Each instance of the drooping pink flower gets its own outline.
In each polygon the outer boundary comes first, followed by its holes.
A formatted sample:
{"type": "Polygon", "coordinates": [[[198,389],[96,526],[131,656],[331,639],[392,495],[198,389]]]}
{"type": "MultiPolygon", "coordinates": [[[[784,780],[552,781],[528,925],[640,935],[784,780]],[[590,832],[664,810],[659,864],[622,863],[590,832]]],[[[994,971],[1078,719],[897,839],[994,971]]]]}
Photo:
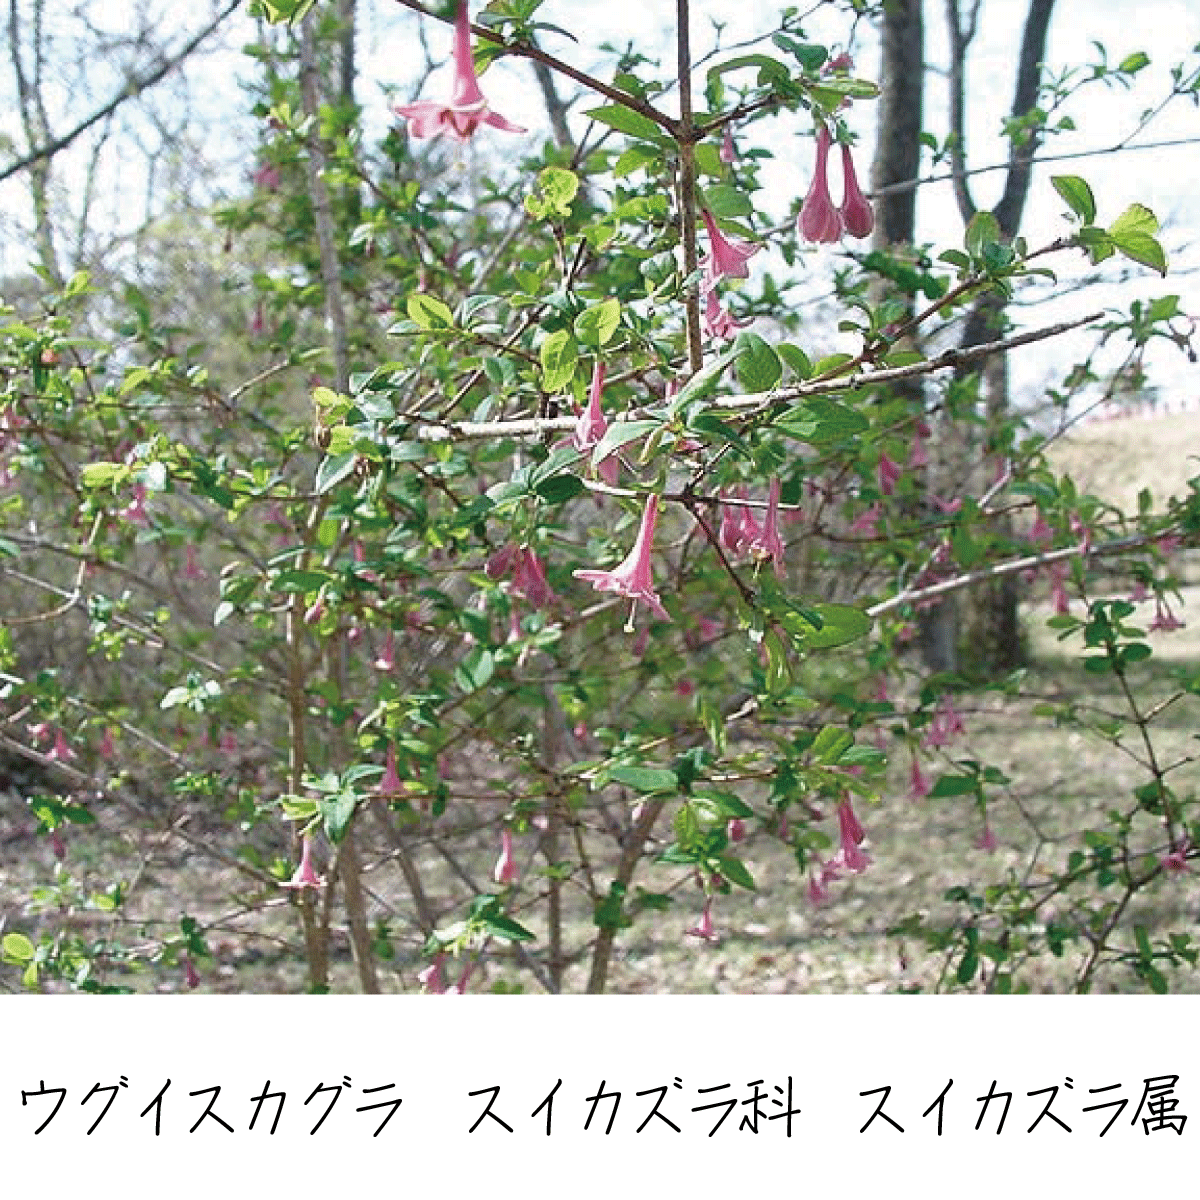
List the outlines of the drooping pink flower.
{"type": "Polygon", "coordinates": [[[291,880],[280,885],[286,888],[299,889],[311,888],[318,889],[324,886],[324,879],[316,874],[312,858],[312,835],[305,834],[302,840],[301,860],[291,880]]]}
{"type": "Polygon", "coordinates": [[[1037,509],[1034,523],[1030,530],[1028,537],[1030,542],[1038,546],[1050,546],[1054,540],[1054,532],[1040,509],[1037,509]]]}
{"type": "Polygon", "coordinates": [[[841,147],[844,182],[844,196],[840,211],[841,216],[846,232],[855,238],[865,238],[869,236],[874,226],[874,213],[871,205],[859,186],[853,162],[851,149],[848,144],[843,143],[841,147]]]}
{"type": "Polygon", "coordinates": [[[761,558],[771,558],[777,576],[782,576],[783,570],[784,547],[779,531],[779,504],[781,485],[778,478],[772,478],[770,485],[767,511],[763,526],[746,538],[746,547],[750,553],[761,558]]]}
{"type": "Polygon", "coordinates": [[[409,105],[395,106],[394,111],[409,121],[409,135],[419,138],[432,137],[445,133],[455,140],[466,141],[482,123],[504,131],[523,133],[527,131],[491,110],[479,86],[471,51],[471,40],[467,0],[460,0],[456,16],[453,53],[455,74],[452,96],[448,105],[432,101],[419,101],[409,105]]]}
{"type": "Polygon", "coordinates": [[[107,760],[111,760],[115,754],[115,749],[113,736],[111,727],[105,726],[103,730],[97,750],[101,758],[107,760]]]}
{"type": "Polygon", "coordinates": [[[723,278],[749,278],[748,260],[760,250],[761,246],[737,238],[727,237],[721,232],[714,219],[707,209],[702,209],[701,214],[709,237],[710,253],[702,265],[705,272],[704,289],[710,290],[723,278]]]}
{"type": "Polygon", "coordinates": [[[711,895],[707,898],[702,912],[696,924],[685,931],[685,935],[709,942],[715,942],[720,939],[715,932],[712,914],[713,897],[711,895]]]}
{"type": "Polygon", "coordinates": [[[884,452],[880,456],[877,472],[877,480],[880,491],[885,495],[893,495],[896,485],[903,473],[903,469],[884,452]]]}
{"type": "MultiPolygon", "coordinates": [[[[722,518],[718,533],[718,542],[729,554],[739,554],[753,538],[761,537],[762,531],[748,506],[727,499],[722,507],[722,518]]],[[[745,487],[740,487],[734,495],[739,499],[745,500],[747,494],[745,487]]]]}
{"type": "Polygon", "coordinates": [[[850,526],[850,533],[860,533],[873,537],[878,535],[878,522],[881,516],[881,509],[879,503],[874,503],[856,518],[850,526]]]}
{"type": "Polygon", "coordinates": [[[732,125],[726,124],[724,128],[722,143],[719,153],[720,161],[727,165],[732,164],[736,158],[736,152],[734,146],[732,132],[732,125]]]}
{"type": "Polygon", "coordinates": [[[995,851],[999,844],[989,824],[985,819],[983,830],[974,843],[976,848],[991,853],[995,851]]]}
{"type": "Polygon", "coordinates": [[[417,976],[423,992],[430,994],[442,994],[446,988],[443,964],[443,955],[438,954],[432,963],[420,971],[417,976]]]}
{"type": "Polygon", "coordinates": [[[704,335],[712,339],[726,340],[732,338],[737,330],[752,324],[752,318],[737,319],[726,309],[721,304],[715,289],[710,289],[705,296],[705,306],[703,316],[704,335]]]}
{"type": "Polygon", "coordinates": [[[910,470],[914,470],[927,467],[929,463],[928,455],[925,448],[925,440],[919,432],[914,436],[907,465],[910,470]]]}
{"type": "Polygon", "coordinates": [[[1160,857],[1160,865],[1169,872],[1178,873],[1187,870],[1187,855],[1192,846],[1190,839],[1186,835],[1181,841],[1172,845],[1171,851],[1160,857]]]}
{"type": "Polygon", "coordinates": [[[506,827],[501,831],[501,852],[494,869],[493,876],[496,883],[502,886],[509,886],[517,881],[517,869],[515,860],[512,833],[510,829],[506,827]]]}
{"type": "Polygon", "coordinates": [[[914,755],[910,772],[910,795],[912,799],[919,800],[927,796],[930,790],[930,785],[921,768],[920,760],[914,755]]]}
{"type": "Polygon", "coordinates": [[[133,487],[134,498],[122,511],[121,516],[131,524],[141,527],[148,527],[150,522],[144,504],[147,492],[145,486],[139,483],[133,487]]]}
{"type": "MultiPolygon", "coordinates": [[[[606,371],[604,363],[597,359],[594,367],[587,404],[581,412],[571,441],[580,452],[588,453],[603,439],[609,424],[602,411],[601,401],[606,371]]],[[[615,453],[607,456],[596,466],[597,473],[610,487],[617,484],[618,460],[615,453]]]]}
{"type": "Polygon", "coordinates": [[[958,736],[965,734],[965,726],[949,693],[944,693],[939,699],[924,738],[924,744],[927,748],[936,749],[948,745],[958,736]]]}
{"type": "MultiPolygon", "coordinates": [[[[512,583],[514,591],[536,608],[545,609],[556,603],[558,598],[547,581],[543,567],[535,551],[531,547],[525,546],[520,548],[516,565],[513,570],[512,583]]],[[[611,460],[615,464],[615,455],[611,460]]]]}
{"type": "Polygon", "coordinates": [[[634,600],[635,610],[638,600],[647,604],[655,614],[665,620],[671,619],[654,590],[651,569],[651,555],[658,511],[659,499],[658,494],[651,494],[647,501],[636,540],[626,559],[611,571],[593,570],[575,570],[572,575],[592,584],[597,590],[614,592],[634,600]]]}
{"type": "Polygon", "coordinates": [[[740,818],[731,818],[727,824],[726,833],[730,842],[734,843],[741,842],[746,837],[746,825],[744,820],[740,818]]]}
{"type": "Polygon", "coordinates": [[[185,984],[190,989],[194,989],[200,985],[201,979],[199,974],[196,969],[193,961],[189,954],[184,954],[182,958],[182,963],[184,970],[185,984]]]}
{"type": "Polygon", "coordinates": [[[66,762],[76,757],[75,752],[69,747],[62,729],[56,729],[52,748],[47,754],[47,758],[55,761],[66,762]]]}
{"type": "Polygon", "coordinates": [[[1057,615],[1067,615],[1070,610],[1070,598],[1065,586],[1068,575],[1068,568],[1066,563],[1061,560],[1047,564],[1047,570],[1051,584],[1051,597],[1057,615]]]}
{"type": "Polygon", "coordinates": [[[391,672],[395,666],[394,632],[389,629],[380,653],[373,664],[376,669],[382,672],[391,672]]]}
{"type": "Polygon", "coordinates": [[[273,193],[279,189],[281,181],[280,173],[274,165],[268,162],[264,162],[253,172],[252,183],[254,188],[273,193]]]}
{"type": "Polygon", "coordinates": [[[828,898],[828,886],[821,873],[815,872],[809,875],[806,889],[809,900],[817,907],[828,898]]]}
{"type": "Polygon", "coordinates": [[[808,241],[819,243],[832,243],[838,240],[842,232],[842,218],[833,204],[828,183],[828,154],[832,141],[828,128],[822,123],[817,131],[816,144],[816,160],[813,179],[799,214],[798,227],[800,234],[808,241]]]}
{"type": "Polygon", "coordinates": [[[1150,631],[1170,633],[1186,627],[1185,623],[1176,617],[1165,600],[1161,596],[1156,598],[1156,615],[1148,627],[1150,631]]]}
{"type": "Polygon", "coordinates": [[[182,574],[183,578],[190,581],[197,581],[206,577],[206,572],[200,567],[196,555],[196,547],[190,543],[185,550],[185,564],[182,574]]]}
{"type": "Polygon", "coordinates": [[[386,755],[385,769],[377,788],[378,794],[385,797],[400,795],[402,791],[402,782],[398,773],[394,744],[389,742],[386,755]]]}

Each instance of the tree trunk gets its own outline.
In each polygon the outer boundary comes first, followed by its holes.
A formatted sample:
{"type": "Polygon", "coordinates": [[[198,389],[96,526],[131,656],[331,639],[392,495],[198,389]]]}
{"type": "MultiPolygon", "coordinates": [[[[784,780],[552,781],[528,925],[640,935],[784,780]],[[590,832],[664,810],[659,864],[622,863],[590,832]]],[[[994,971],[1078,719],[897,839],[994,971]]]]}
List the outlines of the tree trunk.
{"type": "MultiPolygon", "coordinates": [[[[1019,619],[1019,596],[1016,577],[1011,576],[963,596],[961,627],[971,673],[991,678],[1023,665],[1027,656],[1019,619]]],[[[958,0],[947,0],[946,9],[950,29],[951,159],[956,196],[965,225],[978,211],[970,190],[966,154],[964,110],[966,51],[976,32],[979,0],[973,0],[969,17],[964,21],[958,0]]],[[[1007,363],[1002,356],[986,364],[979,379],[983,412],[983,445],[967,447],[972,460],[981,464],[980,473],[972,480],[973,490],[983,491],[993,481],[985,475],[999,460],[988,452],[997,449],[1001,431],[1010,414],[1010,402],[1007,363]]],[[[1036,106],[1054,0],[1029,0],[1010,115],[1021,117],[1036,106]]],[[[1024,139],[1012,138],[1003,193],[993,210],[1003,238],[1009,242],[1018,234],[1029,189],[1033,162],[1041,139],[1034,127],[1024,139]]],[[[963,349],[982,344],[999,337],[1005,321],[1003,300],[996,293],[983,297],[968,315],[960,345],[963,349]]],[[[1011,523],[1004,523],[999,532],[1011,531],[1011,523]]]]}

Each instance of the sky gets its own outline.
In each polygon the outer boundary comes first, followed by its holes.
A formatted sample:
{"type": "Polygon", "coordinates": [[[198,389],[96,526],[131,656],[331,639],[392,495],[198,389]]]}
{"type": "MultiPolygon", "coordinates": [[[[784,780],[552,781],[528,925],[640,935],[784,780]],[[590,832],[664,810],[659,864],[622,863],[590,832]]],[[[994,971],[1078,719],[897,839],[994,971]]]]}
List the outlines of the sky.
{"type": "MultiPolygon", "coordinates": [[[[189,70],[161,85],[149,99],[153,121],[128,104],[112,127],[92,203],[92,220],[115,237],[139,221],[151,185],[134,142],[160,148],[156,168],[161,178],[201,160],[216,191],[241,189],[247,177],[246,152],[258,137],[236,82],[254,69],[240,48],[253,35],[253,23],[239,14],[189,70]],[[194,145],[172,144],[186,127],[194,145]]],[[[1200,145],[1200,111],[1186,99],[1176,99],[1137,140],[1194,139],[1191,144],[1068,160],[1037,169],[1022,231],[1033,247],[1064,233],[1063,205],[1048,182],[1052,172],[1077,173],[1089,180],[1098,199],[1102,224],[1136,201],[1149,205],[1162,221],[1173,273],[1164,281],[1142,267],[1130,270],[1128,280],[1089,295],[1087,304],[1128,306],[1132,299],[1179,293],[1184,310],[1200,315],[1200,213],[1192,189],[1200,145]]],[[[1093,85],[1066,106],[1079,131],[1055,137],[1046,151],[1063,155],[1106,148],[1124,139],[1169,89],[1172,60],[1198,61],[1200,6],[1186,0],[1059,0],[1051,30],[1048,60],[1052,71],[1095,61],[1099,41],[1113,63],[1141,49],[1152,59],[1130,90],[1093,85]]],[[[544,48],[587,70],[605,73],[604,41],[622,47],[631,42],[647,57],[673,61],[673,4],[545,0],[538,19],[574,31],[577,41],[549,29],[543,33],[544,48]]],[[[1001,163],[1006,153],[999,126],[1011,100],[1015,52],[1025,8],[1024,0],[984,0],[980,30],[968,65],[970,166],[1001,163]]],[[[407,96],[423,61],[414,15],[385,0],[363,0],[359,44],[362,78],[359,96],[375,134],[387,127],[387,94],[407,96]]],[[[777,156],[765,171],[758,205],[779,219],[808,186],[814,147],[803,116],[786,114],[755,126],[752,132],[777,156]]],[[[91,27],[87,37],[131,34],[140,22],[177,29],[174,45],[205,22],[218,0],[181,6],[160,0],[92,0],[84,8],[91,27]]],[[[51,72],[51,123],[62,130],[120,85],[126,64],[141,61],[117,50],[87,57],[78,69],[51,72]]],[[[729,46],[772,26],[780,6],[763,0],[692,0],[693,55],[700,59],[711,47],[719,24],[722,44],[729,46]]],[[[852,27],[833,5],[816,4],[803,24],[809,40],[854,51],[858,72],[869,77],[878,69],[878,50],[868,21],[852,27]]],[[[546,121],[528,64],[501,62],[487,73],[484,91],[504,98],[504,115],[544,135],[546,121]]],[[[928,0],[926,54],[930,65],[925,126],[941,139],[946,130],[944,73],[947,52],[942,4],[928,0]]],[[[0,272],[15,272],[28,260],[25,192],[18,178],[0,187],[0,272]]],[[[961,240],[961,226],[948,181],[924,188],[919,205],[919,237],[948,246],[961,240]]],[[[1076,353],[1086,342],[1079,336],[1071,345],[1013,357],[1016,389],[1038,391],[1067,352],[1076,353]]],[[[1167,346],[1150,355],[1155,378],[1171,394],[1200,395],[1196,373],[1178,352],[1167,346]]],[[[1078,314],[1083,299],[1066,287],[1033,289],[1044,301],[1024,315],[1032,322],[1049,323],[1078,314]]],[[[873,143],[874,105],[859,101],[849,116],[859,140],[860,178],[867,179],[873,143]]],[[[77,207],[90,146],[83,145],[63,156],[55,168],[77,207]]],[[[11,72],[0,73],[0,165],[7,158],[2,136],[16,134],[11,72]]],[[[972,189],[981,208],[998,198],[1002,174],[977,176],[972,189]]],[[[65,62],[81,30],[64,22],[51,30],[65,62]]],[[[426,36],[432,56],[449,55],[449,30],[431,23],[426,36]]],[[[1064,285],[1081,276],[1086,265],[1078,258],[1057,263],[1064,285]]],[[[826,293],[827,263],[812,262],[814,295],[826,293]]],[[[443,94],[446,69],[426,80],[423,96],[443,94]]],[[[504,154],[501,133],[477,152],[504,154]]],[[[51,0],[50,11],[70,9],[68,0],[51,0]]],[[[755,269],[770,269],[770,255],[759,255],[755,269]]]]}

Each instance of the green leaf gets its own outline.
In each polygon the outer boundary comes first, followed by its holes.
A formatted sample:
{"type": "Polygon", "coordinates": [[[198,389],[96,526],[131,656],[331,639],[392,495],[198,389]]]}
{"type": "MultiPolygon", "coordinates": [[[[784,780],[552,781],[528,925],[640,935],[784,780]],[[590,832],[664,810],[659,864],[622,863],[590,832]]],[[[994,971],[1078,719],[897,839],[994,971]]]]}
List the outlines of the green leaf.
{"type": "Polygon", "coordinates": [[[336,843],[341,841],[354,814],[358,798],[353,790],[346,790],[330,795],[322,796],[317,799],[317,807],[321,814],[325,831],[331,842],[336,843]]]}
{"type": "Polygon", "coordinates": [[[773,424],[790,438],[813,444],[825,444],[856,437],[868,429],[869,421],[863,415],[841,403],[815,396],[786,411],[773,424]]]}
{"type": "Polygon", "coordinates": [[[721,856],[716,860],[719,871],[728,881],[748,890],[756,890],[756,886],[752,876],[741,859],[731,856],[721,856]]]}
{"type": "Polygon", "coordinates": [[[641,144],[636,144],[631,146],[617,159],[612,172],[615,178],[623,178],[642,167],[654,162],[660,161],[661,155],[658,147],[641,144]]]}
{"type": "Polygon", "coordinates": [[[752,333],[741,333],[734,344],[737,351],[736,369],[739,381],[750,392],[765,392],[776,386],[782,377],[782,363],[772,347],[761,337],[752,333]]]}
{"type": "Polygon", "coordinates": [[[1153,269],[1165,276],[1168,268],[1165,253],[1160,243],[1151,235],[1133,232],[1113,237],[1117,250],[1127,258],[1153,269]]]}
{"type": "Polygon", "coordinates": [[[725,73],[749,67],[757,68],[758,74],[756,83],[760,86],[779,84],[787,84],[790,80],[790,72],[785,64],[767,55],[759,54],[750,54],[736,57],[709,69],[708,76],[710,80],[725,73]]]}
{"type": "Polygon", "coordinates": [[[1080,217],[1085,224],[1090,224],[1095,221],[1096,211],[1095,200],[1091,189],[1087,182],[1079,176],[1069,175],[1051,176],[1051,181],[1056,190],[1076,215],[1080,217]]]}
{"type": "Polygon", "coordinates": [[[570,472],[565,472],[540,481],[534,485],[534,490],[538,496],[551,505],[561,504],[579,495],[586,490],[584,483],[578,476],[570,472]]]}
{"type": "Polygon", "coordinates": [[[661,136],[661,131],[656,123],[649,118],[622,105],[609,105],[587,111],[585,115],[620,132],[636,138],[655,140],[661,136]]]}
{"type": "Polygon", "coordinates": [[[828,724],[820,731],[811,748],[814,760],[825,765],[835,765],[853,744],[853,735],[847,730],[828,724]]]}
{"type": "Polygon", "coordinates": [[[1117,71],[1126,74],[1135,74],[1148,66],[1151,60],[1144,51],[1136,51],[1126,56],[1117,67],[1117,71]]]}
{"type": "Polygon", "coordinates": [[[406,307],[410,318],[423,329],[444,328],[454,328],[453,313],[446,304],[435,297],[421,293],[414,293],[407,298],[406,307]]]}
{"type": "Polygon", "coordinates": [[[573,377],[578,358],[578,349],[574,337],[567,330],[557,330],[546,337],[540,348],[540,357],[543,373],[543,389],[547,392],[554,392],[566,387],[573,377]]]}
{"type": "Polygon", "coordinates": [[[999,242],[1001,235],[999,224],[994,214],[989,211],[978,211],[971,220],[966,230],[964,243],[968,252],[974,257],[978,257],[986,245],[999,242]]]}
{"type": "Polygon", "coordinates": [[[538,174],[538,192],[525,198],[525,208],[533,217],[564,219],[570,215],[570,207],[579,190],[579,179],[572,171],[557,167],[547,167],[538,174]]]}
{"type": "Polygon", "coordinates": [[[811,606],[821,623],[819,629],[799,612],[786,614],[782,621],[789,632],[801,639],[805,649],[831,649],[853,642],[866,635],[873,625],[871,617],[861,610],[849,605],[824,603],[811,606]]]}
{"type": "Polygon", "coordinates": [[[972,795],[976,793],[978,785],[977,777],[973,775],[942,775],[933,785],[929,793],[930,798],[946,798],[965,795],[972,795]]]}
{"type": "Polygon", "coordinates": [[[784,342],[775,346],[776,352],[796,377],[801,380],[809,379],[813,371],[812,362],[802,349],[792,344],[784,342]]]}
{"type": "Polygon", "coordinates": [[[127,477],[130,470],[126,465],[112,462],[97,462],[87,464],[82,467],[80,474],[81,485],[89,490],[112,486],[115,481],[127,477]]]}
{"type": "Polygon", "coordinates": [[[484,930],[492,936],[502,940],[511,941],[526,941],[535,940],[535,934],[515,920],[502,914],[493,914],[485,917],[481,923],[484,930]]]}
{"type": "Polygon", "coordinates": [[[606,772],[609,781],[624,785],[643,794],[649,794],[659,792],[673,792],[678,790],[678,780],[674,771],[666,769],[628,765],[617,765],[606,772]]]}
{"type": "Polygon", "coordinates": [[[614,421],[610,423],[603,437],[592,450],[591,461],[593,465],[597,465],[613,453],[629,443],[641,439],[661,428],[661,423],[653,420],[639,420],[635,421],[614,421]]]}
{"type": "Polygon", "coordinates": [[[351,475],[354,471],[358,456],[353,452],[337,455],[327,455],[322,461],[318,469],[315,484],[316,494],[324,494],[351,475]]]}
{"type": "Polygon", "coordinates": [[[469,693],[481,690],[489,683],[494,673],[495,665],[494,653],[484,647],[476,646],[465,657],[454,672],[454,681],[461,691],[469,693]]]}
{"type": "Polygon", "coordinates": [[[753,207],[744,189],[731,186],[727,184],[717,184],[704,190],[705,205],[714,217],[721,219],[729,219],[751,215],[753,207]]]}
{"type": "Polygon", "coordinates": [[[590,306],[576,318],[574,324],[574,332],[579,341],[591,347],[601,347],[608,343],[617,329],[620,321],[621,307],[619,300],[610,298],[590,306]]]}
{"type": "Polygon", "coordinates": [[[14,932],[4,935],[2,943],[3,954],[6,960],[16,963],[27,963],[33,959],[35,952],[34,946],[27,936],[14,932]]]}

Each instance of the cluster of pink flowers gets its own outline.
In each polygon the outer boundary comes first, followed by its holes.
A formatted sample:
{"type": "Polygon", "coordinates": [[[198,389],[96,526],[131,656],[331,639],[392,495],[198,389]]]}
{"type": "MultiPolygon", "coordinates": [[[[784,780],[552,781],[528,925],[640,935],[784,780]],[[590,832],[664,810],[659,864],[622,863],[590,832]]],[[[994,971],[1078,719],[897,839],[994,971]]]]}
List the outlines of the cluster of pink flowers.
{"type": "Polygon", "coordinates": [[[865,838],[865,832],[853,810],[850,798],[846,796],[839,802],[837,810],[840,843],[839,850],[831,859],[819,864],[810,875],[807,887],[808,898],[815,904],[821,904],[828,896],[828,886],[845,871],[857,874],[865,871],[872,861],[869,855],[861,848],[865,838]]]}
{"type": "Polygon", "coordinates": [[[720,280],[728,278],[749,278],[748,260],[761,249],[759,245],[724,235],[707,209],[703,209],[701,213],[709,239],[709,253],[703,262],[704,276],[701,289],[705,299],[704,324],[706,336],[716,339],[728,339],[738,329],[750,324],[749,320],[736,320],[721,304],[716,290],[720,280]]]}
{"type": "Polygon", "coordinates": [[[485,565],[484,571],[491,579],[498,579],[508,576],[507,588],[512,595],[525,601],[537,609],[545,609],[558,602],[558,597],[547,581],[542,564],[535,551],[527,545],[506,545],[492,555],[485,565]]]}
{"type": "Polygon", "coordinates": [[[850,145],[841,143],[843,171],[843,200],[841,206],[834,207],[828,181],[828,157],[833,139],[827,126],[822,122],[818,127],[816,141],[816,159],[813,179],[800,211],[797,224],[800,235],[813,243],[834,243],[845,233],[857,238],[869,237],[874,225],[873,209],[858,183],[850,145]]]}
{"type": "Polygon", "coordinates": [[[737,500],[725,500],[718,536],[719,545],[732,555],[745,554],[759,560],[771,559],[777,575],[782,575],[784,548],[779,529],[779,504],[781,485],[777,477],[770,482],[768,504],[764,520],[761,525],[746,502],[746,489],[740,487],[737,500]]]}
{"type": "Polygon", "coordinates": [[[951,744],[956,738],[965,734],[965,726],[949,693],[944,693],[938,701],[923,740],[925,746],[930,749],[937,749],[951,744]]]}

